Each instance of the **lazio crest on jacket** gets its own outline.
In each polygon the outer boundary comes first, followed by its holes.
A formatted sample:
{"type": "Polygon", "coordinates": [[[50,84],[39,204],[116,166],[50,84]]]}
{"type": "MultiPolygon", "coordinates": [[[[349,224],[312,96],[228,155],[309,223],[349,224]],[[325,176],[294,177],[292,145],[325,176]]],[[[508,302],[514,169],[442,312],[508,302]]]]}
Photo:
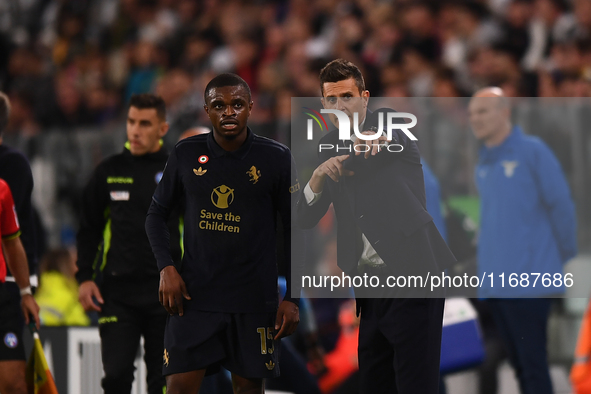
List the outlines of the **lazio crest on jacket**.
{"type": "Polygon", "coordinates": [[[481,147],[480,159],[475,172],[476,181],[481,200],[481,227],[479,236],[478,261],[480,276],[493,274],[494,280],[486,279],[478,294],[482,297],[526,297],[559,294],[564,292],[564,283],[555,279],[562,276],[562,265],[576,255],[576,228],[575,209],[568,184],[558,161],[548,146],[537,137],[525,135],[516,125],[507,139],[499,147],[481,147]],[[552,278],[551,285],[541,280],[544,274],[552,278]],[[512,275],[520,280],[509,283],[508,278],[512,275]],[[534,284],[537,272],[540,279],[534,284]],[[504,282],[500,277],[504,273],[504,282]]]}

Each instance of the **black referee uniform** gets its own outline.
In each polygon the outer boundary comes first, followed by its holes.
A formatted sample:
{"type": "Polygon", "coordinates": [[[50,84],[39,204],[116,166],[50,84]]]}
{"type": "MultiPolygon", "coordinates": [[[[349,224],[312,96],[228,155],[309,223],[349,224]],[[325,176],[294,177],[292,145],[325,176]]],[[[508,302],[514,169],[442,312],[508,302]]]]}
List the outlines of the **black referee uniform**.
{"type": "MultiPolygon", "coordinates": [[[[291,226],[292,198],[298,196],[299,186],[291,153],[288,148],[274,141],[256,135],[248,128],[246,140],[239,149],[231,152],[225,151],[215,142],[213,133],[191,137],[179,142],[170,156],[163,178],[154,195],[146,223],[146,229],[160,270],[173,263],[163,222],[178,203],[185,199],[185,252],[180,272],[192,300],[184,300],[184,316],[169,316],[165,336],[165,357],[163,370],[165,375],[207,368],[210,374],[220,365],[244,378],[265,378],[277,376],[280,370],[277,362],[278,344],[272,339],[278,303],[276,250],[275,244],[277,213],[282,217],[286,245],[290,245],[292,230],[291,226]]],[[[290,248],[286,248],[288,287],[285,299],[297,304],[300,300],[291,297],[290,248]]],[[[300,258],[294,257],[294,264],[301,264],[300,258]]]]}
{"type": "MultiPolygon", "coordinates": [[[[145,360],[147,367],[148,393],[161,394],[165,385],[161,372],[164,330],[167,313],[158,300],[159,271],[144,229],[145,218],[155,189],[161,178],[168,156],[164,148],[154,153],[134,157],[127,148],[123,152],[106,159],[97,167],[84,191],[82,203],[81,223],[77,238],[78,254],[78,281],[97,280],[104,300],[99,320],[103,365],[105,373],[102,383],[105,393],[130,393],[134,370],[133,364],[141,335],[144,339],[145,360]]],[[[183,221],[175,214],[169,222],[171,238],[172,260],[179,263],[181,255],[180,235],[183,221]]]]}

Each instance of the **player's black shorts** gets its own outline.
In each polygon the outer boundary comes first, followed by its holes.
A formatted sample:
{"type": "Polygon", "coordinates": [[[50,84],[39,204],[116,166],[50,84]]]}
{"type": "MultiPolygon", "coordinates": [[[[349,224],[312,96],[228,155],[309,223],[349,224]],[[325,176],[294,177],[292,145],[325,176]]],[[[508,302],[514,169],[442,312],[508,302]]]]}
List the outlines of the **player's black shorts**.
{"type": "Polygon", "coordinates": [[[20,313],[20,308],[17,301],[11,298],[8,292],[6,284],[0,282],[0,338],[2,342],[0,344],[0,361],[19,360],[26,360],[22,338],[23,328],[20,313]]]}
{"type": "Polygon", "coordinates": [[[274,326],[277,313],[230,313],[186,310],[182,318],[177,315],[168,317],[165,333],[163,364],[163,375],[167,375],[205,369],[207,375],[217,372],[221,366],[238,375],[245,378],[271,378],[279,376],[279,368],[278,357],[280,341],[273,340],[275,333],[274,326]]]}

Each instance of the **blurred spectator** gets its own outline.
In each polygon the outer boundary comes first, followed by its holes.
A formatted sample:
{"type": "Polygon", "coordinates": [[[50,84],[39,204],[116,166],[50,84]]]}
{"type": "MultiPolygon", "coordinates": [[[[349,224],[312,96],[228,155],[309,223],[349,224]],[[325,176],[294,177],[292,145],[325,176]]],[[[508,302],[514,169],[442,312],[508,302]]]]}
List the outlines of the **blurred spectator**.
{"type": "Polygon", "coordinates": [[[68,249],[55,249],[47,252],[42,258],[40,268],[40,285],[35,295],[35,298],[40,308],[39,313],[42,325],[51,326],[88,326],[90,321],[78,299],[78,285],[74,275],[77,271],[76,259],[68,249]]]}
{"type": "MultiPolygon", "coordinates": [[[[354,300],[349,300],[341,305],[338,315],[338,323],[340,327],[340,334],[334,349],[326,355],[324,360],[327,370],[325,374],[320,377],[319,382],[320,388],[323,393],[331,393],[350,377],[354,373],[358,370],[358,362],[357,351],[359,331],[359,319],[356,315],[355,310],[355,304],[354,300]]],[[[357,387],[350,387],[348,392],[357,392],[357,387]]]]}
{"type": "Polygon", "coordinates": [[[75,76],[64,70],[56,76],[54,81],[55,97],[55,110],[49,115],[49,124],[54,127],[68,129],[91,123],[90,122],[85,103],[83,100],[82,92],[77,88],[75,76]]]}
{"type": "Polygon", "coordinates": [[[32,137],[40,132],[40,125],[35,121],[35,117],[33,111],[33,107],[34,103],[32,98],[28,94],[16,91],[8,95],[11,103],[11,115],[8,124],[5,129],[2,136],[7,145],[18,146],[18,140],[22,138],[25,139],[32,137]]]}
{"type": "Polygon", "coordinates": [[[574,14],[577,20],[576,35],[579,38],[591,38],[591,0],[573,0],[574,8],[574,14]]]}
{"type": "Polygon", "coordinates": [[[84,41],[85,25],[84,14],[81,13],[81,10],[77,10],[72,3],[64,3],[59,11],[56,28],[57,32],[57,36],[52,51],[52,60],[55,65],[62,66],[76,54],[82,54],[84,51],[85,39],[84,41]]]}
{"type": "Polygon", "coordinates": [[[175,68],[164,74],[158,79],[155,90],[156,94],[163,98],[166,104],[167,110],[167,120],[170,126],[169,135],[164,141],[177,141],[181,133],[195,124],[199,118],[199,113],[204,113],[203,108],[203,96],[198,90],[194,88],[194,81],[191,75],[183,69],[175,68]]]}
{"type": "Polygon", "coordinates": [[[155,45],[149,41],[140,41],[132,48],[132,65],[129,77],[124,101],[127,103],[132,95],[151,92],[154,88],[154,83],[158,75],[158,69],[156,65],[156,60],[157,52],[155,45]]]}
{"type": "MultiPolygon", "coordinates": [[[[7,32],[0,40],[5,59],[0,58],[0,88],[11,92],[15,89],[30,97],[34,118],[42,128],[90,125],[104,127],[116,116],[121,116],[130,94],[154,91],[184,71],[196,85],[186,84],[188,90],[199,91],[199,80],[224,71],[235,71],[250,84],[257,99],[256,122],[265,125],[266,135],[274,135],[274,98],[279,89],[289,86],[298,97],[319,95],[314,82],[318,70],[314,64],[341,56],[358,63],[367,77],[366,83],[371,90],[381,94],[420,96],[442,95],[434,90],[437,70],[444,66],[451,68],[459,91],[468,95],[480,88],[494,83],[523,96],[575,94],[589,96],[583,72],[591,63],[582,64],[583,48],[580,40],[591,37],[591,0],[459,0],[441,2],[423,1],[380,2],[375,0],[359,0],[350,2],[295,0],[287,2],[266,2],[162,0],[62,0],[32,0],[20,3],[19,12],[0,6],[0,31],[7,32]],[[531,73],[552,72],[553,90],[545,80],[538,83],[531,73]],[[54,106],[46,99],[54,94],[58,105],[54,106]],[[380,85],[379,80],[388,77],[388,83],[380,85]],[[64,71],[68,74],[68,83],[63,81],[64,71]]],[[[195,100],[190,109],[200,108],[203,104],[195,100]]],[[[183,123],[178,130],[191,126],[183,123]]]]}

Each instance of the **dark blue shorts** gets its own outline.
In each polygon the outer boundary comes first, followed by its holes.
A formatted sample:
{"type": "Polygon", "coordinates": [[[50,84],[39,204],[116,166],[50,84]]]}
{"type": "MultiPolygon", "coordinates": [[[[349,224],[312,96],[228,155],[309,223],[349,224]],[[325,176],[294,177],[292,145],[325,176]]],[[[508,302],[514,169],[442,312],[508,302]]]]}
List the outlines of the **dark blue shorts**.
{"type": "Polygon", "coordinates": [[[13,283],[0,283],[0,361],[26,360],[22,338],[23,332],[23,324],[20,309],[20,297],[18,297],[18,287],[13,283]],[[12,285],[15,287],[17,292],[16,295],[9,294],[10,289],[8,287],[12,285]],[[17,296],[19,299],[15,299],[17,296]]]}
{"type": "Polygon", "coordinates": [[[184,316],[180,317],[176,315],[168,317],[164,338],[163,375],[168,375],[204,369],[207,375],[215,373],[222,367],[239,376],[246,378],[271,378],[279,376],[279,368],[278,357],[280,341],[273,341],[276,313],[232,313],[185,310],[184,316]]]}

